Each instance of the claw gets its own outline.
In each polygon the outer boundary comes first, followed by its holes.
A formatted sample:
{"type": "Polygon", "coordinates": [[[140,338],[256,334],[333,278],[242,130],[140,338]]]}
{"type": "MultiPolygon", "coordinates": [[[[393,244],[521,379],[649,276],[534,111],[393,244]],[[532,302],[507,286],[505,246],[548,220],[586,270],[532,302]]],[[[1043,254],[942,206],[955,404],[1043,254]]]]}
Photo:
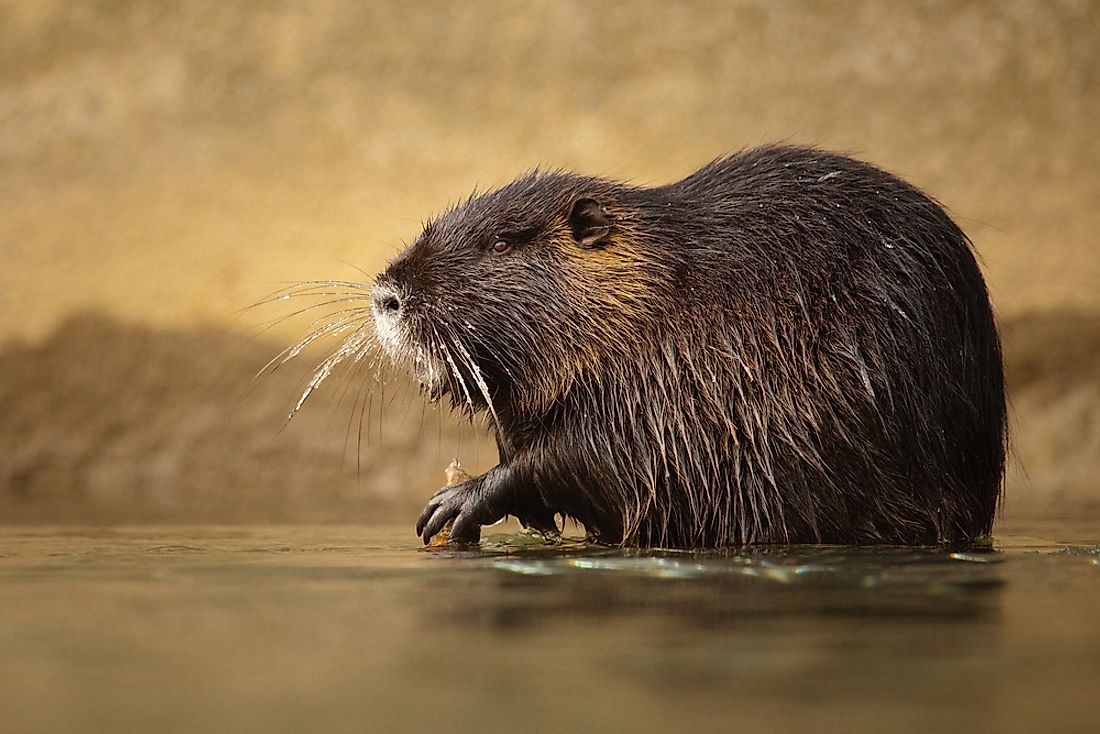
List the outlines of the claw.
{"type": "Polygon", "coordinates": [[[416,525],[417,533],[427,545],[448,523],[453,521],[447,537],[448,544],[461,545],[471,545],[479,543],[482,525],[491,523],[514,511],[511,495],[502,493],[500,466],[485,474],[442,488],[431,497],[418,518],[416,525]]]}
{"type": "Polygon", "coordinates": [[[434,496],[429,501],[420,515],[417,520],[416,527],[416,535],[421,536],[428,521],[438,506],[438,504],[434,496]]]}
{"type": "Polygon", "coordinates": [[[460,508],[454,507],[439,506],[434,512],[425,527],[423,533],[424,544],[428,544],[431,540],[431,538],[440,532],[448,521],[458,514],[460,508]]]}
{"type": "Polygon", "coordinates": [[[457,485],[445,487],[438,491],[429,501],[417,521],[417,534],[421,536],[426,545],[430,543],[432,538],[440,532],[447,523],[461,514],[465,506],[472,501],[476,501],[476,492],[469,482],[457,485]]]}

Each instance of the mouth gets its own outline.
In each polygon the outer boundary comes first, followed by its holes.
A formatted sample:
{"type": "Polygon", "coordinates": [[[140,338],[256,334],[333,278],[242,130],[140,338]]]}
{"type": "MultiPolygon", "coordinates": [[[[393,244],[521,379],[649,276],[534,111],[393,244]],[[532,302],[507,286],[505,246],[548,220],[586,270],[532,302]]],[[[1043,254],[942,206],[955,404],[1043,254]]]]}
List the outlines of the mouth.
{"type": "Polygon", "coordinates": [[[413,310],[403,309],[398,313],[376,303],[373,313],[378,342],[395,365],[404,369],[415,379],[426,398],[433,403],[450,396],[453,407],[467,410],[472,414],[486,408],[495,413],[492,407],[492,384],[472,356],[473,348],[453,338],[453,333],[445,324],[433,323],[413,310]]]}
{"type": "Polygon", "coordinates": [[[436,402],[450,392],[449,377],[450,373],[444,360],[411,336],[408,332],[407,324],[397,323],[402,319],[377,308],[374,311],[374,322],[378,341],[393,363],[407,370],[416,381],[429,400],[436,402]]]}
{"type": "Polygon", "coordinates": [[[450,392],[450,386],[449,373],[444,363],[437,357],[421,347],[417,347],[412,357],[410,371],[430,401],[437,402],[450,392]]]}

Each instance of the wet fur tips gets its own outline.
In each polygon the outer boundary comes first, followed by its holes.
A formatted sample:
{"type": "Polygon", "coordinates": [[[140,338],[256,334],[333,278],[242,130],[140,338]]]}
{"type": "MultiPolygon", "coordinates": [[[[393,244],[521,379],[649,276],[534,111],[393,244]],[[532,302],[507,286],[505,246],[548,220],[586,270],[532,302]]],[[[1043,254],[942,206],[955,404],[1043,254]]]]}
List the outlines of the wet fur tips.
{"type": "Polygon", "coordinates": [[[529,526],[552,533],[560,516],[577,520],[600,542],[690,548],[766,543],[956,544],[990,532],[1000,493],[1006,442],[1001,351],[988,296],[968,240],[937,202],[892,175],[841,155],[798,147],[764,147],[717,160],[677,183],[650,189],[558,171],[530,173],[495,191],[472,197],[433,221],[376,281],[372,295],[376,337],[393,360],[412,370],[431,399],[449,398],[459,410],[485,415],[498,440],[500,464],[482,475],[436,493],[419,519],[417,530],[427,541],[452,520],[452,542],[475,542],[483,525],[512,514],[529,526]]]}

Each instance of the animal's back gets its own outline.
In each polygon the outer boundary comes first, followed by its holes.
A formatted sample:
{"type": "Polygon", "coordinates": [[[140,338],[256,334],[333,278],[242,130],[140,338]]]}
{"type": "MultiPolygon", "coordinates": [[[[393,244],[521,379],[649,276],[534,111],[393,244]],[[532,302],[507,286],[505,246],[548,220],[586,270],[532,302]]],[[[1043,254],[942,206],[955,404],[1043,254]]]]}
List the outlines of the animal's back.
{"type": "Polygon", "coordinates": [[[692,304],[669,334],[693,364],[678,366],[679,388],[696,397],[696,454],[722,456],[709,462],[686,457],[669,473],[667,492],[684,494],[633,517],[634,531],[643,541],[687,545],[750,542],[956,542],[989,532],[999,496],[1004,457],[1004,399],[1000,349],[986,290],[967,238],[937,203],[897,177],[850,158],[809,149],[774,147],[745,152],[710,164],[684,180],[654,192],[682,205],[681,243],[694,261],[685,284],[692,304]],[[727,512],[699,512],[717,504],[727,512]]]}

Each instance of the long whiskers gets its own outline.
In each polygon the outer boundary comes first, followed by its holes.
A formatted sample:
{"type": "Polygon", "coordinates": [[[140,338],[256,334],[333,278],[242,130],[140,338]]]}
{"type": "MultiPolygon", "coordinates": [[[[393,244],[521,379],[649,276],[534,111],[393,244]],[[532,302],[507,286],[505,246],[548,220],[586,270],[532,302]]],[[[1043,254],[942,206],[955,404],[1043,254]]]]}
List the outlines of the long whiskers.
{"type": "Polygon", "coordinates": [[[238,313],[242,313],[268,304],[296,299],[322,299],[262,323],[255,337],[298,316],[320,310],[325,312],[305,325],[306,335],[277,354],[257,371],[242,399],[254,390],[260,380],[302,354],[308,348],[323,339],[342,336],[343,340],[334,351],[313,369],[297,402],[287,416],[288,424],[309,398],[332,373],[335,367],[350,357],[357,364],[370,352],[378,353],[374,329],[369,327],[372,315],[369,297],[372,285],[355,281],[332,279],[318,279],[292,283],[275,291],[238,313]]]}
{"type": "Polygon", "coordinates": [[[454,345],[461,353],[464,359],[465,366],[470,370],[471,374],[488,406],[498,431],[501,430],[500,422],[487,385],[481,372],[471,355],[460,342],[456,340],[454,345]]]}
{"type": "Polygon", "coordinates": [[[365,324],[371,315],[366,307],[362,309],[356,309],[337,318],[312,331],[296,343],[284,349],[261,368],[256,375],[258,377],[270,371],[274,371],[296,357],[312,344],[323,338],[340,334],[355,326],[365,324]]]}
{"type": "Polygon", "coordinates": [[[328,300],[311,304],[301,309],[282,315],[261,323],[261,327],[252,338],[254,339],[276,326],[305,312],[344,302],[350,303],[369,300],[369,286],[349,281],[302,281],[277,290],[260,300],[236,312],[235,317],[272,303],[302,298],[331,298],[328,300]]]}
{"type": "Polygon", "coordinates": [[[439,338],[438,332],[433,329],[437,339],[437,345],[444,358],[451,368],[452,375],[461,388],[466,400],[471,416],[475,413],[476,409],[473,402],[472,396],[447,346],[446,342],[439,338]]]}
{"type": "MultiPolygon", "coordinates": [[[[336,328],[323,327],[320,331],[324,334],[340,334],[355,328],[333,353],[318,365],[301,396],[287,418],[288,422],[297,414],[311,395],[331,374],[335,367],[349,357],[356,357],[355,361],[362,359],[362,355],[375,343],[374,329],[366,327],[366,317],[345,316],[333,323],[344,323],[336,328]]],[[[298,344],[279,364],[284,364],[301,352],[307,344],[315,341],[319,336],[312,339],[308,337],[298,344]]]]}

